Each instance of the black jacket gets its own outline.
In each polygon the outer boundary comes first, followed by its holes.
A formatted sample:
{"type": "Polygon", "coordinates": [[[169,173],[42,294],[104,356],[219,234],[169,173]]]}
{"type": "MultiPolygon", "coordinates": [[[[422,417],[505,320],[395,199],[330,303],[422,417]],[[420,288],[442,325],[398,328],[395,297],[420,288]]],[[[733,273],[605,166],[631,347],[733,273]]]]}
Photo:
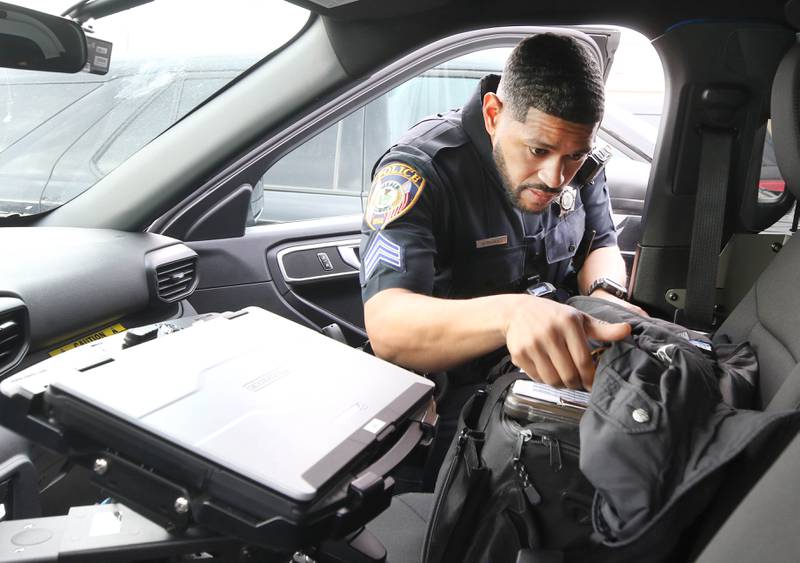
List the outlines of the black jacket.
{"type": "Polygon", "coordinates": [[[593,511],[594,526],[607,546],[621,547],[630,545],[648,535],[654,539],[638,543],[645,545],[670,541],[666,534],[676,535],[705,509],[722,481],[723,469],[747,448],[758,446],[769,435],[781,430],[796,432],[798,412],[763,412],[738,408],[752,400],[757,364],[755,356],[747,344],[713,349],[707,337],[660,320],[641,317],[619,306],[597,299],[578,297],[569,302],[578,309],[609,322],[627,321],[633,328],[631,339],[613,344],[600,357],[591,396],[591,403],[580,424],[581,447],[580,462],[581,470],[596,489],[593,511]]]}

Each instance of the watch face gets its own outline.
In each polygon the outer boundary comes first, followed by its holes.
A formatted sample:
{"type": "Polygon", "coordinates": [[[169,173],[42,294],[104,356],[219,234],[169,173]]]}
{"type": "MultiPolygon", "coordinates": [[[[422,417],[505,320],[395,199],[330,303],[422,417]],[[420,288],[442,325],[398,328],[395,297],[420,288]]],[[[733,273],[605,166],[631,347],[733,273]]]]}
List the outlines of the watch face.
{"type": "Polygon", "coordinates": [[[612,280],[605,278],[600,278],[593,283],[590,289],[590,293],[597,289],[602,289],[621,299],[625,299],[627,296],[627,290],[620,284],[612,280]]]}

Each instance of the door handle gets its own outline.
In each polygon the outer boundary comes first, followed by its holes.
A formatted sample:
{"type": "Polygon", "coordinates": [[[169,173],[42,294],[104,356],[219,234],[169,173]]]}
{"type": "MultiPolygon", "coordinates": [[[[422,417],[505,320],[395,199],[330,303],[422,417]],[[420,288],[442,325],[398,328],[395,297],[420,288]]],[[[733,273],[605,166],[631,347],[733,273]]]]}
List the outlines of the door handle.
{"type": "Polygon", "coordinates": [[[349,244],[337,247],[340,256],[343,262],[356,269],[360,269],[360,261],[358,256],[356,252],[358,245],[349,244]]]}

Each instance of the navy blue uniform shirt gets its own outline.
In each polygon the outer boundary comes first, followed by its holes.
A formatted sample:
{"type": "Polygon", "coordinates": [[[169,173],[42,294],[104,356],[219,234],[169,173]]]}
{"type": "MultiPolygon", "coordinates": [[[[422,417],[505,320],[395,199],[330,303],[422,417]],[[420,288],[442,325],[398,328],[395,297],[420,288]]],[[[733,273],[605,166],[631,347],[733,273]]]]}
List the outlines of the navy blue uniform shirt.
{"type": "Polygon", "coordinates": [[[490,74],[483,80],[464,108],[425,119],[413,127],[381,157],[376,166],[362,230],[361,253],[361,280],[363,301],[388,288],[404,288],[417,293],[439,297],[465,298],[519,291],[528,285],[534,276],[557,285],[563,281],[579,248],[586,254],[594,249],[617,244],[604,175],[579,191],[573,209],[565,214],[556,202],[540,214],[524,213],[511,205],[494,163],[490,138],[485,129],[482,113],[483,94],[496,89],[500,77],[490,74]]]}

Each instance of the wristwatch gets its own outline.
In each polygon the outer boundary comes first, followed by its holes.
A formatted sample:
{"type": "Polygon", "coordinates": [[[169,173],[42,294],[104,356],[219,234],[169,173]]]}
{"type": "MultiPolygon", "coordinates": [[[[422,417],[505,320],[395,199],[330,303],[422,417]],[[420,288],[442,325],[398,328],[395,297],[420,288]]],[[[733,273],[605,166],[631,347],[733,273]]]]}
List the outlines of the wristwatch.
{"type": "Polygon", "coordinates": [[[590,286],[586,295],[591,295],[596,289],[602,289],[620,299],[626,300],[628,296],[627,289],[617,282],[608,278],[602,277],[595,280],[590,286]]]}

